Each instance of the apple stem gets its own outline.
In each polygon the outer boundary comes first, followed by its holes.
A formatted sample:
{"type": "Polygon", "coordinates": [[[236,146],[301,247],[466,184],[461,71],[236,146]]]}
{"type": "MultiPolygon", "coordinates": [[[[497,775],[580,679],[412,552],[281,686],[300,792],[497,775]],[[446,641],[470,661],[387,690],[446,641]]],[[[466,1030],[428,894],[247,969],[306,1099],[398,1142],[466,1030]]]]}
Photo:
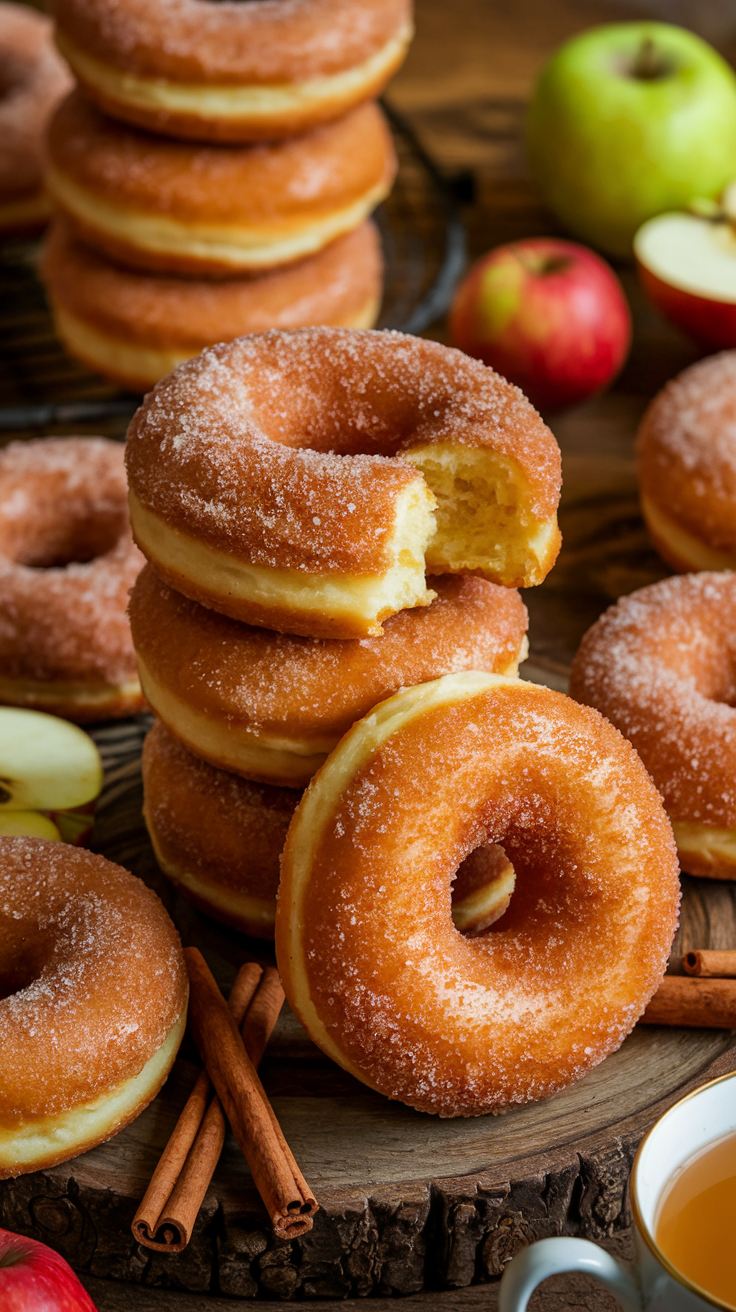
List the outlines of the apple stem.
{"type": "Polygon", "coordinates": [[[645,35],[642,40],[630,71],[632,77],[642,80],[655,80],[665,77],[671,72],[671,68],[661,53],[657,48],[654,39],[649,35],[645,35]]]}
{"type": "Polygon", "coordinates": [[[566,255],[536,255],[517,248],[514,252],[515,256],[526,272],[534,276],[549,275],[561,272],[569,268],[571,261],[566,255]]]}

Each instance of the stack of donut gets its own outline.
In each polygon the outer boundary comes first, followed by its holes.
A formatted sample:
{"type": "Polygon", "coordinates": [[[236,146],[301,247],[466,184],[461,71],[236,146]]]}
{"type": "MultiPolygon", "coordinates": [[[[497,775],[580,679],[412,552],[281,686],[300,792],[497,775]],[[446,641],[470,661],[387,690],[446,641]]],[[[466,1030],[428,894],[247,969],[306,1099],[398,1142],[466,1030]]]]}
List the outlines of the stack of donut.
{"type": "Polygon", "coordinates": [[[247,333],[315,324],[371,328],[380,309],[382,268],[378,234],[368,216],[392,187],[396,163],[389,130],[374,98],[403,59],[412,33],[410,0],[296,0],[285,6],[257,0],[245,5],[214,5],[211,0],[125,0],[54,0],[57,41],[79,83],[56,112],[47,135],[46,180],[57,214],[41,263],[59,335],[70,353],[115,381],[140,392],[212,343],[247,333]]]}
{"type": "Polygon", "coordinates": [[[445,1116],[476,1115],[559,1091],[602,1059],[628,1034],[662,976],[676,922],[679,893],[674,843],[661,800],[632,747],[597,712],[515,676],[525,649],[526,612],[515,588],[543,581],[557,554],[560,454],[552,435],[521,393],[478,362],[440,345],[395,333],[318,328],[251,336],[207,350],[158,383],[130,424],[126,456],[133,532],[148,562],[131,594],[130,619],[143,690],[159,719],[144,747],[145,817],[161,869],[195,905],[244,931],[275,939],[278,965],[291,1006],[321,1049],[364,1083],[415,1108],[445,1116]]]}
{"type": "MultiPolygon", "coordinates": [[[[558,553],[559,451],[552,435],[520,393],[480,364],[440,345],[398,334],[319,328],[252,336],[208,350],[161,381],[132,420],[126,444],[133,535],[148,561],[132,592],[129,614],[143,690],[158,719],[144,750],[145,815],[160,865],[186,896],[207,912],[249,933],[273,937],[280,850],[302,790],[352,724],[397,690],[465,669],[515,676],[526,649],[527,614],[516,587],[542,581],[558,553]]],[[[483,863],[494,895],[477,897],[477,865],[463,874],[465,913],[470,931],[502,911],[509,894],[509,864],[498,850],[483,863]]]]}

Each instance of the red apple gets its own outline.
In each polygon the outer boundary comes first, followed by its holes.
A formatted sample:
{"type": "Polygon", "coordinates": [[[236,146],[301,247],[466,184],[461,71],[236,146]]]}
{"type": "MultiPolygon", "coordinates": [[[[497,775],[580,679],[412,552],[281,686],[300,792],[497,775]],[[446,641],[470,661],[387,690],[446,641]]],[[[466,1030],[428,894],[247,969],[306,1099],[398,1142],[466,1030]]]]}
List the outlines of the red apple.
{"type": "Polygon", "coordinates": [[[453,344],[489,365],[520,387],[539,408],[556,408],[577,403],[609,384],[627,357],[631,338],[631,317],[620,282],[605,261],[583,246],[556,238],[531,238],[495,248],[473,265],[459,287],[451,310],[450,329],[453,344]]]}
{"type": "Polygon", "coordinates": [[[707,345],[718,348],[736,347],[736,232],[726,212],[718,212],[712,217],[674,212],[660,215],[644,224],[635,235],[634,247],[640,280],[651,300],[669,319],[707,345]]]}
{"type": "Polygon", "coordinates": [[[0,1229],[0,1309],[4,1312],[96,1312],[95,1306],[68,1263],[54,1251],[42,1243],[0,1229]]]}

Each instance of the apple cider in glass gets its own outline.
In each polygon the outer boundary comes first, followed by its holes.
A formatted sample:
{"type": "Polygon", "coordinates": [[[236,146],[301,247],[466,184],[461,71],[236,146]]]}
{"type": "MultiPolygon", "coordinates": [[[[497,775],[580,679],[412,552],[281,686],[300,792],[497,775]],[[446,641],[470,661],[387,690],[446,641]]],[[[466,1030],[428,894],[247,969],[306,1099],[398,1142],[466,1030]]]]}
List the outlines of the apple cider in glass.
{"type": "Polygon", "coordinates": [[[736,1309],[736,1135],[732,1134],[711,1144],[686,1162],[674,1175],[660,1201],[655,1230],[656,1242],[662,1254],[682,1276],[727,1306],[736,1309]]]}

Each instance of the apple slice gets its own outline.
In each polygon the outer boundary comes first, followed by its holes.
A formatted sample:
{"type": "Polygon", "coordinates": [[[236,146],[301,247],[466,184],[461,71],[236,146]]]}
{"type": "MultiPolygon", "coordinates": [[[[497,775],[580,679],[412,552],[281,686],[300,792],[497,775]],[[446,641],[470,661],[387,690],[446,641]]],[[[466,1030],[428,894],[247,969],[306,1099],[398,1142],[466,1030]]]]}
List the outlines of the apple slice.
{"type": "Polygon", "coordinates": [[[95,742],[76,725],[45,713],[12,707],[0,707],[0,812],[69,811],[92,801],[100,792],[103,779],[102,765],[95,742]]]}
{"type": "Polygon", "coordinates": [[[36,811],[19,811],[0,811],[0,837],[31,837],[60,841],[61,835],[59,828],[48,816],[36,811]]]}
{"type": "Polygon", "coordinates": [[[719,211],[713,218],[689,213],[666,213],[649,220],[638,231],[633,241],[641,284],[653,302],[668,318],[707,345],[723,348],[736,347],[736,231],[724,212],[719,211]]]}

